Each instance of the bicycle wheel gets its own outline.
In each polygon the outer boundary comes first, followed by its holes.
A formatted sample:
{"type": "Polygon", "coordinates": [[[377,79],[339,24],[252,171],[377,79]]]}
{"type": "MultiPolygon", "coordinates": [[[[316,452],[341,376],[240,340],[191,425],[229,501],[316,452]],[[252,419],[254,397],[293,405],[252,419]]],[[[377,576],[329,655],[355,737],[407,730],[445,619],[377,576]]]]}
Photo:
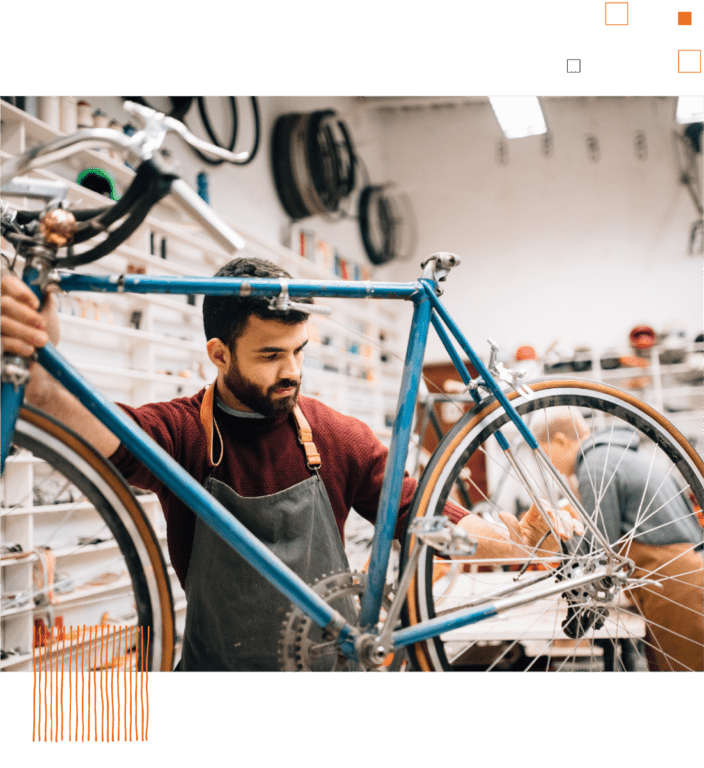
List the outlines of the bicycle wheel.
{"type": "MultiPolygon", "coordinates": [[[[31,516],[29,540],[33,543],[34,578],[15,577],[19,594],[13,599],[7,586],[14,576],[4,573],[3,616],[6,625],[11,616],[29,610],[36,616],[48,616],[50,626],[60,613],[64,627],[103,624],[143,628],[145,650],[149,636],[147,669],[171,671],[174,652],[174,624],[171,588],[167,568],[157,537],[140,503],[116,469],[84,440],[42,411],[26,406],[21,410],[4,476],[3,516],[6,539],[31,516]],[[29,594],[20,587],[30,586],[29,594]]],[[[141,667],[141,655],[135,662],[141,667]]]]}
{"type": "MultiPolygon", "coordinates": [[[[569,590],[547,597],[538,593],[570,576],[568,569],[603,561],[604,549],[593,535],[585,534],[574,556],[560,553],[548,564],[535,562],[523,573],[521,565],[444,560],[430,546],[421,551],[402,615],[405,627],[472,605],[488,605],[507,594],[529,596],[532,601],[491,618],[409,647],[413,667],[422,671],[544,669],[548,670],[633,669],[701,669],[704,662],[703,570],[701,551],[701,511],[704,500],[704,463],[690,444],[664,417],[626,393],[608,386],[577,380],[533,382],[534,397],[528,401],[514,392],[508,397],[533,431],[553,422],[554,414],[576,421],[580,416],[617,462],[592,459],[586,437],[579,443],[592,491],[588,493],[581,483],[583,511],[603,530],[606,494],[621,483],[618,457],[631,449],[618,442],[619,427],[626,428],[649,466],[637,517],[610,543],[636,565],[627,582],[607,595],[582,590],[578,598],[569,590]],[[562,626],[570,613],[595,609],[604,623],[565,633],[562,626]],[[671,532],[676,543],[683,519],[691,534],[689,542],[655,547],[648,535],[671,532]],[[673,515],[670,510],[683,503],[684,512],[673,515]],[[663,503],[663,488],[669,494],[663,503]]],[[[402,554],[402,568],[406,567],[417,540],[407,529],[418,518],[440,514],[453,483],[474,453],[483,452],[487,466],[487,487],[481,489],[484,507],[494,512],[529,507],[532,494],[556,501],[566,493],[550,477],[526,444],[515,455],[520,472],[509,463],[494,438],[499,429],[510,443],[517,431],[498,402],[492,398],[483,402],[464,415],[438,447],[421,480],[408,519],[402,554]]]]}

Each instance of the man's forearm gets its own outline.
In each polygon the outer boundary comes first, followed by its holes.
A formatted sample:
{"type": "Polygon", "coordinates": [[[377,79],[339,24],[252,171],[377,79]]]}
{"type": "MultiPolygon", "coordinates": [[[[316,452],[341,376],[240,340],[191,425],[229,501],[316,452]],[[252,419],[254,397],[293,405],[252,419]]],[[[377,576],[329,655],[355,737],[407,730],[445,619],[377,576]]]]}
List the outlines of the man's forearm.
{"type": "Polygon", "coordinates": [[[69,392],[38,364],[34,362],[30,371],[30,380],[25,390],[25,397],[28,402],[57,419],[82,437],[104,456],[110,456],[116,451],[120,443],[119,439],[111,432],[94,416],[69,392]]]}

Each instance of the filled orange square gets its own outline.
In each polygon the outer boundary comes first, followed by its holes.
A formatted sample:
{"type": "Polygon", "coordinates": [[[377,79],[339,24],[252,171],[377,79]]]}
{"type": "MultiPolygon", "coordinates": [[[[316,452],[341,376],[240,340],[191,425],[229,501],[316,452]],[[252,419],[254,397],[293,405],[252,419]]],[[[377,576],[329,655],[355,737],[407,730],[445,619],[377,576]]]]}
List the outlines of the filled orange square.
{"type": "Polygon", "coordinates": [[[692,25],[692,12],[678,12],[678,25],[692,25]]]}

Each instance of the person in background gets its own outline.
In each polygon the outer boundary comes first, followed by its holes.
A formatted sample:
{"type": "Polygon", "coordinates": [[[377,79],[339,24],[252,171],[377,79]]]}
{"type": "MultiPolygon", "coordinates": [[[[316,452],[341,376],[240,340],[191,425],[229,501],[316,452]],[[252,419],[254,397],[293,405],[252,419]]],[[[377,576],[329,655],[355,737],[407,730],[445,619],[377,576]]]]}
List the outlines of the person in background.
{"type": "Polygon", "coordinates": [[[643,447],[634,431],[626,426],[592,432],[576,408],[558,407],[533,428],[534,435],[559,471],[568,478],[586,511],[595,510],[597,487],[600,500],[596,524],[611,544],[619,544],[620,552],[633,560],[636,566],[634,577],[655,580],[659,586],[643,585],[629,593],[649,625],[645,640],[648,665],[651,670],[663,671],[704,670],[704,562],[701,551],[703,532],[691,503],[674,479],[652,461],[652,452],[643,447]],[[621,538],[637,524],[637,530],[634,539],[621,538]],[[646,489],[651,489],[647,500],[648,510],[642,511],[646,489]]]}

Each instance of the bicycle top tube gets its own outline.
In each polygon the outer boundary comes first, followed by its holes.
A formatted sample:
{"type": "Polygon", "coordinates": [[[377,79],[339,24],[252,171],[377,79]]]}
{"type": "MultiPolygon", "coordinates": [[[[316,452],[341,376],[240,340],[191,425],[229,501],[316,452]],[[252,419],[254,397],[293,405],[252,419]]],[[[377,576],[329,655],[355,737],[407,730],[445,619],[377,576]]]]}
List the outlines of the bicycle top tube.
{"type": "MultiPolygon", "coordinates": [[[[258,278],[150,276],[127,274],[104,276],[60,272],[60,288],[67,291],[77,291],[145,293],[163,293],[254,296],[275,297],[281,292],[282,278],[263,279],[258,278]]],[[[398,283],[390,282],[320,280],[286,280],[286,286],[290,296],[310,296],[336,298],[365,298],[411,300],[422,297],[425,289],[417,282],[398,283]]]]}

